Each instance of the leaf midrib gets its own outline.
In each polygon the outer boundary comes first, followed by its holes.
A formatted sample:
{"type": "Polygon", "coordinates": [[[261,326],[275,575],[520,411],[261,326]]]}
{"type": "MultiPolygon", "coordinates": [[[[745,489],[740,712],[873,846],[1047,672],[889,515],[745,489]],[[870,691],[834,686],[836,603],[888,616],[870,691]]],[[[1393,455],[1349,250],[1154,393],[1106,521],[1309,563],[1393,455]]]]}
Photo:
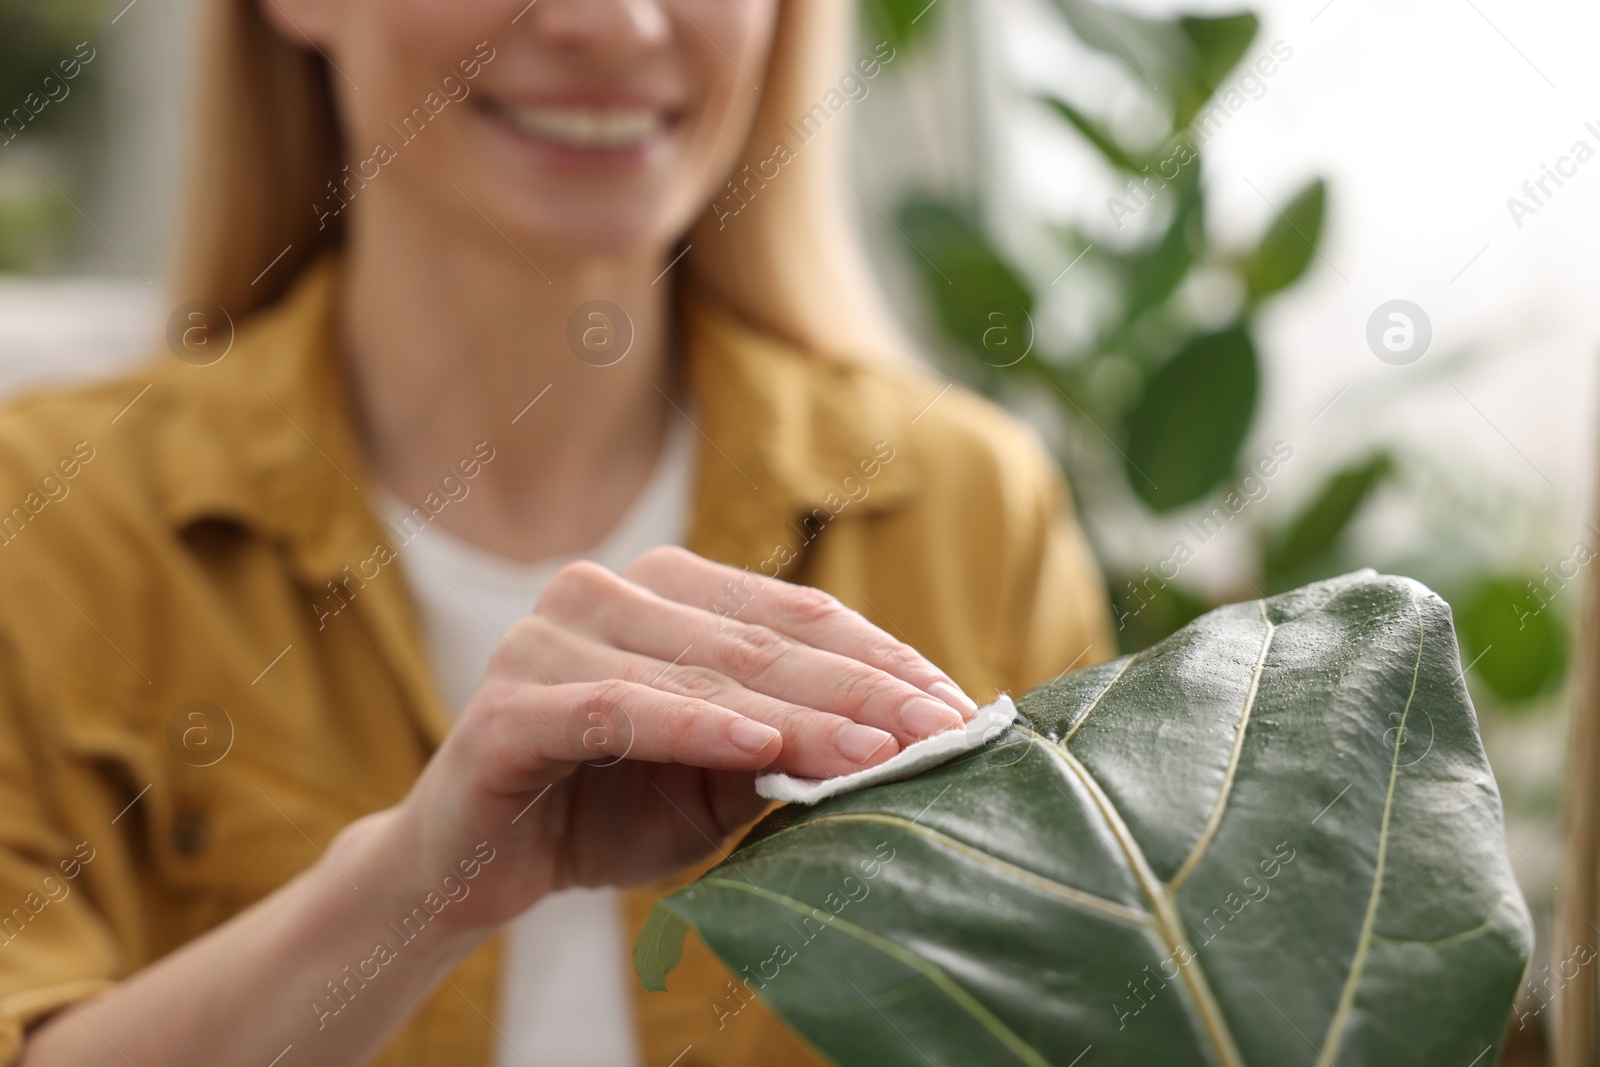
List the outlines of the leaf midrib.
{"type": "Polygon", "coordinates": [[[1065,764],[1090,793],[1152,906],[1157,932],[1175,959],[1181,950],[1189,959],[1178,968],[1211,1046],[1224,1067],[1244,1067],[1244,1062],[1206,978],[1197,953],[1184,934],[1175,902],[1153,870],[1120,814],[1097,780],[1063,744],[1053,743],[1030,729],[1014,727],[1031,736],[1065,764]]]}
{"type": "MultiPolygon", "coordinates": [[[[1208,850],[1225,813],[1243,751],[1244,742],[1268,651],[1277,629],[1324,611],[1350,584],[1334,590],[1314,607],[1275,625],[1268,614],[1265,599],[1257,601],[1266,629],[1237,729],[1223,783],[1199,838],[1173,878],[1164,885],[1156,876],[1113,803],[1090,772],[1071,753],[1066,744],[1140,657],[1131,655],[1059,742],[1054,742],[1025,727],[1016,727],[1047,747],[1060,752],[1090,790],[1151,901],[1159,933],[1175,953],[1181,945],[1192,957],[1189,964],[1180,968],[1217,1053],[1228,1065],[1244,1063],[1206,980],[1195,951],[1181,932],[1175,894],[1208,850]],[[1191,967],[1194,981],[1189,982],[1191,967]]],[[[1413,679],[1413,696],[1422,654],[1420,644],[1413,679]]],[[[1386,834],[1389,807],[1386,800],[1384,833],[1386,834]]],[[[1395,770],[1391,769],[1391,798],[1395,770]]],[[[1420,609],[1413,598],[1413,605],[1420,617],[1420,609]]],[[[1363,940],[1370,940],[1365,927],[1363,940]]]]}
{"type": "Polygon", "coordinates": [[[1174,895],[1203,858],[1219,827],[1231,794],[1266,659],[1276,630],[1263,601],[1257,601],[1265,629],[1236,730],[1224,779],[1202,831],[1185,860],[1169,882],[1163,883],[1155,874],[1119,812],[1088,769],[1072,755],[1067,743],[1140,657],[1132,656],[1113,676],[1059,742],[1053,742],[1024,727],[1017,728],[1063,756],[1070,769],[1089,790],[1152,905],[1154,927],[1173,954],[1184,949],[1191,959],[1179,968],[1214,1049],[1226,1066],[1244,1063],[1194,950],[1183,933],[1174,895]]]}

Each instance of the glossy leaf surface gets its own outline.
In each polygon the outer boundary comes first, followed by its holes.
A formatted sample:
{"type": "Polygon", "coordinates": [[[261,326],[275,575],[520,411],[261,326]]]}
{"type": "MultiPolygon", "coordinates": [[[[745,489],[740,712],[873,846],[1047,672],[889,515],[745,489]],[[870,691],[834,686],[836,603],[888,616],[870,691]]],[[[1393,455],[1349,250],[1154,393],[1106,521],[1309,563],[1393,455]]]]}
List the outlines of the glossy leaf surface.
{"type": "MultiPolygon", "coordinates": [[[[989,747],[914,779],[771,814],[722,865],[660,903],[635,958],[649,986],[665,979],[687,923],[803,1036],[841,1065],[1067,1064],[1093,1064],[1354,1065],[1492,1063],[1530,945],[1529,918],[1505,857],[1499,798],[1476,731],[1446,604],[1417,583],[1364,572],[1260,601],[1217,609],[1145,652],[1079,672],[1022,697],[1023,720],[989,747]]],[[[711,1011],[732,1014],[740,1003],[733,992],[711,1011]]]]}

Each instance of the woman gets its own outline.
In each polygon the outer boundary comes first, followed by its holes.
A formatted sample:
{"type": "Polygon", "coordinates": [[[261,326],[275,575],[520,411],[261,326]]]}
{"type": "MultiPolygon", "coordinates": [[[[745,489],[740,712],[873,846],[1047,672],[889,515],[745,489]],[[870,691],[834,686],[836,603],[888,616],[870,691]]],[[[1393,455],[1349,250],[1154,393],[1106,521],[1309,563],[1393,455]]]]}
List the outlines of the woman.
{"type": "Polygon", "coordinates": [[[641,994],[626,969],[632,940],[652,899],[717,860],[730,836],[762,812],[751,778],[762,767],[821,777],[862,769],[971,715],[974,697],[1030,685],[1109,653],[1102,596],[1047,457],[995,409],[904,367],[849,238],[836,184],[845,88],[874,75],[893,49],[847,54],[848,6],[813,0],[215,0],[201,33],[200,119],[169,357],[129,379],[25,400],[0,417],[0,483],[9,502],[0,610],[0,901],[20,903],[0,925],[0,1060],[29,1064],[807,1063],[811,1057],[760,1008],[718,1020],[726,971],[692,945],[667,994],[641,994]]]}

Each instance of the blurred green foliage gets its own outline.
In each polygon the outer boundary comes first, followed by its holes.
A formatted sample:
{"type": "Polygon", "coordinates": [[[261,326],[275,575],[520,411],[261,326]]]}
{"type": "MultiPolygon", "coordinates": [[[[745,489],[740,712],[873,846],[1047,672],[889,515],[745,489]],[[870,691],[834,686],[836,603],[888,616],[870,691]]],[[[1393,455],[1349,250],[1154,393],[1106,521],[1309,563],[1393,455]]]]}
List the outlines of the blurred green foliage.
{"type": "Polygon", "coordinates": [[[73,59],[80,43],[93,41],[108,19],[103,6],[93,0],[0,0],[0,120],[22,108],[27,124],[13,122],[7,133],[0,133],[0,270],[31,270],[58,257],[80,220],[46,178],[65,188],[74,188],[88,152],[86,142],[96,132],[98,65],[93,62],[78,65],[79,75],[68,83],[62,79],[61,62],[73,59]],[[52,78],[57,99],[49,99],[45,79],[52,78]],[[33,101],[48,100],[43,106],[26,104],[31,94],[33,101]]]}
{"type": "Polygon", "coordinates": [[[1319,564],[1332,553],[1341,534],[1380,484],[1394,469],[1394,460],[1387,452],[1380,452],[1372,457],[1341,469],[1328,478],[1319,492],[1287,525],[1271,533],[1265,543],[1262,562],[1268,593],[1285,591],[1326,576],[1319,564]]]}
{"type": "Polygon", "coordinates": [[[1476,674],[1502,701],[1516,705],[1547,693],[1559,683],[1564,674],[1567,643],[1566,626],[1558,611],[1551,609],[1547,601],[1533,592],[1537,587],[1534,580],[1522,577],[1491,576],[1481,579],[1456,601],[1456,622],[1463,639],[1464,651],[1476,674]]]}
{"type": "Polygon", "coordinates": [[[1315,237],[1322,229],[1326,203],[1326,183],[1318,179],[1305,187],[1285,208],[1263,237],[1258,247],[1241,261],[1240,267],[1253,299],[1259,299],[1289,286],[1305,272],[1316,252],[1315,237]]]}
{"type": "MultiPolygon", "coordinates": [[[[0,114],[8,113],[31,92],[38,92],[46,77],[60,74],[59,61],[72,58],[76,45],[91,38],[103,13],[101,4],[88,0],[0,0],[0,114]]],[[[42,129],[64,121],[59,117],[66,109],[45,109],[36,120],[42,129]]]]}
{"type": "Polygon", "coordinates": [[[70,205],[45,183],[23,179],[10,188],[0,187],[0,271],[24,271],[49,260],[58,250],[65,235],[69,234],[78,220],[70,205]]]}
{"type": "Polygon", "coordinates": [[[898,51],[927,34],[940,19],[938,0],[863,0],[863,12],[873,41],[886,40],[898,51]]]}
{"type": "MultiPolygon", "coordinates": [[[[1329,203],[1328,183],[1315,176],[1296,189],[1260,191],[1274,206],[1269,224],[1245,247],[1226,247],[1207,230],[1202,124],[1256,39],[1255,15],[1148,17],[1081,0],[1052,0],[1066,30],[1129,71],[1129,84],[1148,95],[1166,124],[1153,143],[1130,144],[1084,104],[1051,96],[1038,101],[1127,184],[1111,217],[1119,230],[1128,215],[1142,215],[1138,243],[1118,248],[1073,227],[1058,231],[1062,260],[1097,277],[1097,322],[1088,337],[1051,348],[1036,335],[1034,317],[1053,280],[1035,278],[1008,257],[981,221],[980,204],[922,189],[902,203],[895,220],[954,371],[995,397],[1041,396],[1053,402],[1064,425],[1082,427],[1084,440],[1104,442],[1120,458],[1121,499],[1100,499],[1093,458],[1069,449],[1060,456],[1085,514],[1104,508],[1122,516],[1130,496],[1153,522],[1204,504],[1222,524],[1243,507],[1237,493],[1260,459],[1243,454],[1260,400],[1262,361],[1256,342],[1256,319],[1264,304],[1297,285],[1317,264],[1329,203]],[[1211,292],[1235,292],[1234,303],[1220,299],[1227,321],[1199,321],[1182,288],[1203,274],[1211,292]]],[[[1328,474],[1289,516],[1251,524],[1251,588],[1264,596],[1349,569],[1351,528],[1402,466],[1395,454],[1379,448],[1328,474]]],[[[1565,625],[1556,610],[1532,611],[1523,580],[1470,575],[1449,593],[1476,676],[1509,708],[1558,688],[1564,672],[1565,625]]],[[[1181,559],[1168,558],[1107,576],[1123,651],[1143,649],[1216,605],[1213,598],[1185,581],[1181,559]]],[[[892,37],[898,47],[914,47],[934,29],[937,10],[953,5],[923,0],[867,0],[871,31],[892,37]]]]}
{"type": "Polygon", "coordinates": [[[1182,16],[1167,20],[1134,15],[1085,0],[1055,0],[1055,5],[1075,34],[1088,46],[1119,58],[1166,97],[1175,130],[1186,127],[1215,93],[1248,49],[1260,25],[1255,15],[1247,12],[1217,17],[1182,16]]]}
{"type": "Polygon", "coordinates": [[[1241,321],[1219,332],[1191,335],[1180,348],[1145,375],[1138,398],[1123,417],[1125,461],[1130,488],[1154,511],[1167,511],[1198,501],[1234,474],[1257,400],[1259,358],[1246,325],[1241,321]]]}

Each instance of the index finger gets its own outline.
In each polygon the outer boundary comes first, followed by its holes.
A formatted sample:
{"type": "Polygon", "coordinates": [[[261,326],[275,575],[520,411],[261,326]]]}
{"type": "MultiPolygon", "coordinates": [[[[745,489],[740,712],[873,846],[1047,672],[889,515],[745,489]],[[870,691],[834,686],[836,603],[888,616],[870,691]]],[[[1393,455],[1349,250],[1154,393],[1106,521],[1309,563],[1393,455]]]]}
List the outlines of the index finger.
{"type": "Polygon", "coordinates": [[[946,674],[905,642],[899,641],[825,591],[770,578],[713,562],[678,547],[650,549],[623,569],[620,576],[669,600],[769,628],[810,646],[862,662],[913,685],[971,719],[977,706],[946,674]]]}

